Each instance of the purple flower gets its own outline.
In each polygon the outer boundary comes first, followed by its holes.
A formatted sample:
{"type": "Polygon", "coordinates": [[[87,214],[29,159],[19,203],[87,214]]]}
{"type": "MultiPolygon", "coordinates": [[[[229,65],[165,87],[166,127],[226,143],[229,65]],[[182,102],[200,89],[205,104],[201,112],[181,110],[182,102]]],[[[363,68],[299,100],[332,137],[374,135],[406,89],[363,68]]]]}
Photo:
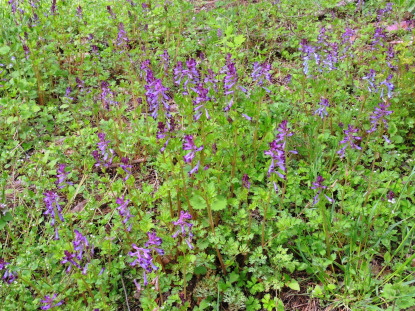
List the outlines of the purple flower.
{"type": "Polygon", "coordinates": [[[376,71],[372,69],[371,68],[368,75],[367,75],[362,78],[363,80],[367,80],[369,84],[368,88],[369,92],[377,92],[377,86],[375,82],[376,71]]]}
{"type": "Polygon", "coordinates": [[[192,168],[188,173],[189,177],[190,176],[198,172],[200,166],[200,162],[199,160],[195,167],[192,168]]]}
{"type": "Polygon", "coordinates": [[[225,73],[225,77],[223,79],[224,91],[224,95],[229,95],[235,93],[233,89],[236,84],[238,80],[238,76],[236,70],[235,63],[232,61],[231,54],[228,54],[226,58],[226,65],[221,69],[221,73],[225,73]]]}
{"type": "Polygon", "coordinates": [[[371,133],[376,131],[378,126],[382,121],[383,123],[385,128],[388,128],[388,124],[386,119],[384,118],[387,116],[393,113],[393,111],[390,111],[386,109],[389,108],[390,104],[380,103],[379,103],[378,107],[376,107],[374,111],[371,115],[370,117],[370,121],[372,125],[371,129],[367,130],[367,133],[371,133]]]}
{"type": "Polygon", "coordinates": [[[151,232],[147,232],[148,240],[145,244],[145,246],[152,250],[156,251],[159,255],[164,255],[164,250],[161,249],[156,247],[156,246],[160,246],[162,242],[162,240],[161,238],[157,236],[156,232],[152,231],[151,232]]]}
{"type": "Polygon", "coordinates": [[[129,164],[128,165],[129,161],[128,157],[122,157],[121,160],[120,168],[126,173],[126,177],[122,179],[125,181],[129,179],[128,178],[132,175],[131,171],[132,167],[133,166],[129,164]]]}
{"type": "Polygon", "coordinates": [[[54,307],[60,306],[60,305],[64,304],[64,300],[58,301],[60,302],[55,303],[55,300],[57,296],[57,294],[55,294],[51,296],[47,295],[41,300],[41,303],[45,305],[41,307],[41,310],[48,310],[54,307]]]}
{"type": "Polygon", "coordinates": [[[170,62],[170,57],[167,51],[168,50],[164,50],[163,54],[160,55],[161,63],[164,69],[165,73],[167,73],[169,68],[170,62]]]}
{"type": "Polygon", "coordinates": [[[51,8],[51,12],[52,14],[56,13],[56,0],[52,0],[51,8]]]}
{"type": "Polygon", "coordinates": [[[303,66],[303,71],[306,76],[309,76],[309,63],[312,58],[314,58],[316,64],[318,65],[320,62],[320,57],[317,53],[317,52],[316,48],[308,43],[308,40],[304,39],[302,39],[300,43],[300,48],[298,49],[302,52],[303,66]]]}
{"type": "Polygon", "coordinates": [[[84,259],[83,257],[84,253],[88,252],[92,258],[93,254],[93,248],[89,243],[86,237],[81,234],[78,230],[74,230],[75,235],[75,239],[73,241],[73,245],[76,256],[76,258],[80,261],[84,259]]]}
{"type": "Polygon", "coordinates": [[[321,117],[321,119],[322,119],[327,116],[328,116],[328,111],[327,113],[326,107],[329,107],[328,99],[322,98],[319,104],[319,108],[315,110],[314,115],[317,115],[321,117]]]}
{"type": "Polygon", "coordinates": [[[199,120],[202,114],[202,110],[204,109],[206,117],[209,121],[210,117],[210,116],[207,110],[204,106],[204,102],[208,102],[212,99],[207,95],[209,91],[206,87],[205,89],[202,84],[199,84],[196,88],[192,88],[192,89],[197,95],[196,99],[192,101],[194,106],[195,106],[193,110],[195,113],[193,117],[195,121],[199,120]]]}
{"type": "Polygon", "coordinates": [[[345,146],[338,151],[337,154],[342,158],[344,157],[345,153],[345,149],[349,146],[353,149],[361,150],[362,148],[356,144],[356,141],[362,140],[360,139],[362,138],[353,134],[356,133],[360,130],[359,129],[352,126],[353,125],[348,125],[348,129],[344,130],[344,132],[346,135],[342,141],[341,140],[339,144],[344,144],[345,146]]]}
{"type": "Polygon", "coordinates": [[[132,244],[132,248],[136,251],[134,252],[128,252],[129,256],[134,257],[136,257],[132,263],[129,265],[134,266],[138,265],[145,270],[143,272],[144,285],[147,285],[148,283],[147,277],[147,273],[150,273],[154,271],[158,270],[158,268],[153,262],[152,251],[149,249],[143,248],[139,248],[136,244],[132,244]]]}
{"type": "Polygon", "coordinates": [[[190,152],[184,156],[184,161],[187,163],[191,163],[194,157],[196,152],[203,150],[204,146],[203,145],[199,147],[196,146],[193,140],[193,136],[191,135],[186,135],[184,138],[183,146],[183,150],[191,150],[191,152],[190,152]]]}
{"type": "Polygon", "coordinates": [[[59,164],[59,166],[57,170],[57,176],[56,174],[57,179],[55,182],[55,183],[58,187],[60,189],[64,188],[67,184],[70,185],[74,184],[71,182],[66,182],[66,179],[70,172],[65,172],[66,164],[59,164]]]}
{"type": "MultiPolygon", "coordinates": [[[[391,73],[384,81],[380,82],[379,86],[383,85],[386,86],[387,90],[388,90],[387,94],[388,98],[392,98],[394,87],[393,83],[390,82],[390,81],[393,77],[393,75],[391,73]]],[[[384,97],[384,88],[381,89],[380,97],[383,99],[384,97]]]]}
{"type": "Polygon", "coordinates": [[[185,239],[185,241],[191,250],[192,249],[194,248],[191,242],[193,235],[192,231],[193,224],[192,224],[186,221],[191,219],[193,219],[192,218],[191,214],[182,210],[180,213],[179,219],[176,221],[172,222],[175,226],[179,226],[180,227],[172,236],[173,238],[177,238],[180,234],[182,236],[181,237],[185,239]]]}
{"type": "Polygon", "coordinates": [[[251,185],[251,182],[249,180],[249,176],[246,174],[244,174],[242,178],[242,183],[243,187],[244,187],[249,190],[251,185]]]}
{"type": "Polygon", "coordinates": [[[116,105],[119,103],[115,101],[114,102],[115,94],[110,90],[109,85],[109,83],[105,81],[102,81],[101,86],[101,101],[103,105],[106,110],[110,110],[110,106],[112,105],[116,105]]]}
{"type": "Polygon", "coordinates": [[[121,46],[125,47],[128,43],[129,40],[125,31],[124,25],[121,21],[121,23],[119,23],[118,28],[117,45],[117,46],[121,46]]]}
{"type": "Polygon", "coordinates": [[[66,272],[70,272],[72,267],[73,266],[79,269],[81,269],[81,266],[76,262],[77,258],[76,254],[71,252],[67,250],[64,251],[65,256],[63,258],[61,262],[61,264],[65,264],[68,263],[70,264],[66,270],[66,272]]]}
{"type": "Polygon", "coordinates": [[[211,88],[210,86],[212,86],[214,91],[218,93],[218,89],[217,84],[219,81],[217,78],[217,74],[212,70],[211,69],[207,69],[207,74],[205,75],[204,82],[210,92],[211,88]]]}
{"type": "Polygon", "coordinates": [[[0,271],[2,270],[6,270],[5,271],[2,278],[5,283],[9,284],[13,283],[16,279],[17,278],[17,274],[14,272],[12,272],[7,269],[5,267],[11,263],[5,262],[4,258],[0,258],[0,271]]]}
{"type": "Polygon", "coordinates": [[[47,215],[49,215],[51,219],[50,223],[52,227],[55,227],[55,240],[59,240],[58,229],[55,222],[57,217],[62,221],[60,222],[64,222],[64,219],[61,213],[62,209],[59,202],[59,197],[55,192],[51,191],[46,191],[44,194],[44,202],[46,206],[46,211],[42,214],[47,215]]]}
{"type": "Polygon", "coordinates": [[[377,44],[378,44],[383,47],[384,45],[382,41],[384,40],[382,39],[386,39],[386,35],[385,31],[383,27],[377,27],[375,30],[373,37],[373,41],[371,42],[372,48],[373,50],[377,44]]]}
{"type": "Polygon", "coordinates": [[[251,74],[251,76],[254,82],[255,82],[266,90],[268,92],[270,92],[270,90],[264,87],[263,87],[264,83],[264,80],[269,81],[267,82],[271,83],[271,75],[270,70],[271,72],[271,66],[269,63],[265,62],[261,64],[259,62],[255,62],[253,65],[253,71],[251,74]]]}
{"type": "Polygon", "coordinates": [[[4,258],[0,258],[0,271],[3,270],[5,270],[5,267],[11,263],[5,262],[4,258]]]}
{"type": "Polygon", "coordinates": [[[111,6],[107,6],[106,8],[108,12],[109,13],[111,18],[116,19],[116,16],[112,10],[111,6]]]}
{"type": "Polygon", "coordinates": [[[98,150],[94,150],[92,153],[93,157],[95,158],[96,162],[95,166],[98,166],[109,167],[112,163],[114,151],[111,149],[107,149],[110,142],[109,140],[105,140],[106,134],[104,133],[98,133],[97,135],[100,140],[97,144],[98,148],[98,150]]]}
{"type": "MultiPolygon", "coordinates": [[[[116,203],[116,204],[120,205],[117,208],[118,211],[120,215],[123,219],[122,223],[125,224],[133,217],[134,217],[130,212],[128,208],[128,204],[130,203],[130,200],[124,200],[124,197],[120,198],[117,198],[116,203]]],[[[130,231],[131,227],[131,224],[127,229],[127,231],[130,231]]]]}
{"type": "Polygon", "coordinates": [[[80,18],[82,18],[83,14],[82,7],[79,5],[76,9],[76,16],[80,18]]]}
{"type": "Polygon", "coordinates": [[[386,2],[386,7],[383,9],[379,9],[377,13],[377,18],[379,22],[386,14],[387,13],[392,12],[392,9],[393,3],[389,2],[387,4],[386,2]]]}
{"type": "Polygon", "coordinates": [[[9,0],[8,3],[9,4],[11,5],[11,10],[13,14],[16,13],[17,8],[16,4],[17,6],[17,0],[9,0]]]}
{"type": "Polygon", "coordinates": [[[4,282],[8,284],[12,284],[17,278],[17,274],[14,272],[7,270],[6,270],[2,278],[4,282]]]}
{"type": "Polygon", "coordinates": [[[200,83],[200,73],[198,69],[197,68],[197,64],[195,59],[190,59],[186,61],[187,70],[183,68],[183,63],[179,61],[175,67],[173,71],[174,77],[174,83],[178,86],[182,85],[181,84],[182,80],[184,80],[183,85],[183,90],[184,88],[183,94],[188,96],[189,92],[189,86],[188,88],[189,83],[190,83],[196,86],[200,83]]]}
{"type": "MultiPolygon", "coordinates": [[[[317,176],[317,178],[315,182],[313,182],[313,187],[312,185],[311,189],[317,189],[318,191],[314,198],[313,199],[313,203],[314,205],[318,203],[319,201],[319,196],[322,191],[322,190],[327,189],[327,186],[324,186],[323,183],[325,179],[321,176],[317,176]]],[[[326,195],[324,195],[326,198],[330,203],[334,202],[334,200],[326,195]]]]}
{"type": "MultiPolygon", "coordinates": [[[[278,133],[275,140],[269,143],[270,149],[264,152],[266,156],[267,155],[271,156],[271,162],[270,166],[268,170],[268,178],[272,172],[276,174],[283,179],[286,179],[286,176],[280,172],[276,170],[277,166],[284,174],[286,171],[286,138],[293,135],[287,127],[287,121],[283,120],[278,127],[278,133]]],[[[296,153],[296,151],[289,151],[293,153],[296,153]]]]}
{"type": "Polygon", "coordinates": [[[156,79],[152,71],[149,67],[149,61],[147,60],[142,64],[141,68],[145,71],[147,84],[145,85],[147,101],[149,105],[149,111],[154,119],[157,119],[159,107],[161,103],[165,109],[166,117],[170,117],[170,109],[169,102],[170,98],[167,94],[168,88],[163,85],[161,79],[156,79]]]}

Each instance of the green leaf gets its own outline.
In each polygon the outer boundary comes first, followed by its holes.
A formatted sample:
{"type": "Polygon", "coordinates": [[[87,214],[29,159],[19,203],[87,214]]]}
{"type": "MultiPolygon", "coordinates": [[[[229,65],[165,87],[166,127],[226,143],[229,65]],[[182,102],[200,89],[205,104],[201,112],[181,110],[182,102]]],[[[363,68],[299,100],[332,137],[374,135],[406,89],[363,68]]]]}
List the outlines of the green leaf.
{"type": "Polygon", "coordinates": [[[231,284],[237,281],[238,281],[239,277],[239,274],[235,272],[232,272],[229,276],[229,281],[231,284]]]}
{"type": "Polygon", "coordinates": [[[8,52],[9,54],[10,48],[9,46],[2,46],[4,47],[0,47],[0,55],[6,55],[8,52]]]}
{"type": "Polygon", "coordinates": [[[7,223],[8,222],[12,220],[13,218],[10,212],[6,212],[6,214],[4,216],[0,217],[0,229],[3,229],[7,223]]]}
{"type": "Polygon", "coordinates": [[[286,284],[287,286],[293,290],[298,291],[300,291],[300,287],[298,282],[297,281],[292,279],[291,281],[286,284]]]}
{"type": "Polygon", "coordinates": [[[207,268],[204,266],[199,266],[194,269],[194,273],[197,275],[205,275],[207,272],[207,268]]]}
{"type": "Polygon", "coordinates": [[[226,197],[222,196],[219,196],[215,198],[211,206],[211,209],[214,211],[219,211],[225,209],[227,205],[227,201],[226,197]]]}
{"type": "Polygon", "coordinates": [[[204,209],[207,207],[206,202],[200,195],[194,195],[190,200],[191,206],[192,204],[193,209],[199,210],[204,209]]]}
{"type": "Polygon", "coordinates": [[[236,48],[237,47],[239,47],[242,43],[246,41],[246,38],[242,35],[237,35],[239,36],[235,36],[234,40],[236,48]]]}

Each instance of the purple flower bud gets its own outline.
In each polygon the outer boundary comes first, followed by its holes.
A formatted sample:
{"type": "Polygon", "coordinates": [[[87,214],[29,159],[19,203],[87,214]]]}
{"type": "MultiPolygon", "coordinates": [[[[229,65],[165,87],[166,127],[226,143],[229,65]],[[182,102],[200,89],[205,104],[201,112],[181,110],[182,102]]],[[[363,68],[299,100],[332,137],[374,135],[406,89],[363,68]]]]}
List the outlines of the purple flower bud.
{"type": "Polygon", "coordinates": [[[70,185],[74,184],[71,182],[66,182],[66,179],[70,172],[65,172],[66,165],[64,164],[59,164],[59,166],[57,170],[57,176],[56,174],[57,179],[55,182],[55,183],[58,187],[60,189],[64,188],[67,184],[70,185]]]}
{"type": "Polygon", "coordinates": [[[122,179],[125,181],[129,179],[128,178],[132,175],[131,171],[132,167],[133,166],[127,163],[129,163],[129,159],[127,157],[123,157],[121,160],[120,168],[123,169],[126,174],[126,177],[122,179]]]}
{"type": "Polygon", "coordinates": [[[98,137],[100,140],[97,144],[99,150],[94,150],[92,153],[93,157],[95,158],[96,162],[95,166],[98,166],[109,167],[112,163],[114,151],[111,149],[107,149],[108,145],[110,141],[109,140],[105,140],[106,134],[104,133],[97,133],[98,137]]]}
{"type": "Polygon", "coordinates": [[[249,180],[249,176],[246,174],[244,174],[242,180],[243,187],[244,187],[249,190],[251,185],[251,182],[249,180]]]}

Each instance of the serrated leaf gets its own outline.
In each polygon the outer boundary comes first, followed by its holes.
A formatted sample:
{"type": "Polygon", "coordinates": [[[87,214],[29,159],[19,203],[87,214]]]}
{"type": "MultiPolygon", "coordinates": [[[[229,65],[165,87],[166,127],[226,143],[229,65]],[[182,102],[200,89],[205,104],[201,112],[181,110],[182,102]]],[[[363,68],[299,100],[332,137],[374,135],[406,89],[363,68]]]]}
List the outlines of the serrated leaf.
{"type": "Polygon", "coordinates": [[[246,39],[243,35],[239,35],[234,38],[235,46],[238,47],[244,42],[246,41],[246,39]]]}
{"type": "Polygon", "coordinates": [[[206,202],[200,195],[194,195],[190,200],[191,206],[192,204],[193,209],[199,210],[204,209],[207,207],[206,202]]]}
{"type": "Polygon", "coordinates": [[[212,210],[215,211],[219,211],[225,209],[227,205],[227,201],[226,197],[222,196],[217,196],[213,201],[211,207],[212,210]]]}
{"type": "Polygon", "coordinates": [[[197,275],[205,275],[207,272],[207,268],[204,266],[199,266],[194,269],[194,273],[197,275]]]}

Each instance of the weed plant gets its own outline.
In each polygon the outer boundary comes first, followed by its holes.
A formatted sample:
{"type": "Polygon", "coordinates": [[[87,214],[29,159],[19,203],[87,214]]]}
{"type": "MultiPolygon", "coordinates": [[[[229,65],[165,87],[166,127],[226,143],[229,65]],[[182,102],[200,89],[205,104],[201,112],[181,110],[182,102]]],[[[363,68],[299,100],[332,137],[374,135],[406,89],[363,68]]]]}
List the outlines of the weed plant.
{"type": "Polygon", "coordinates": [[[342,1],[268,1],[100,0],[74,1],[13,0],[1,2],[0,73],[0,244],[1,310],[311,310],[408,310],[415,307],[414,264],[415,185],[414,181],[415,65],[413,1],[342,1]]]}

